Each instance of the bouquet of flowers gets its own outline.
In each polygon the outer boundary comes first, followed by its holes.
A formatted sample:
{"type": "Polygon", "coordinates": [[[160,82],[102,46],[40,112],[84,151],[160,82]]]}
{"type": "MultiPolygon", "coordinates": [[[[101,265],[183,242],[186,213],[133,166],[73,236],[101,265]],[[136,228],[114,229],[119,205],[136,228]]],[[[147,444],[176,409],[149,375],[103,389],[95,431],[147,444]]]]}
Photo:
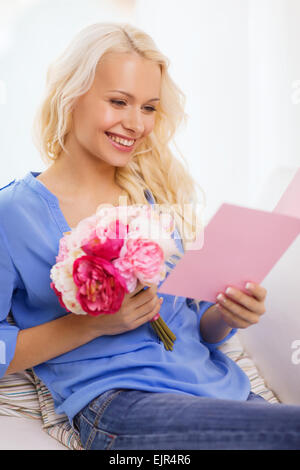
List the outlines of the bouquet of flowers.
{"type": "MultiPolygon", "coordinates": [[[[173,256],[181,256],[175,242],[171,237],[174,227],[174,218],[169,214],[163,214],[149,205],[137,204],[133,206],[112,206],[100,205],[93,216],[83,219],[71,232],[65,232],[59,243],[59,252],[56,258],[56,264],[51,268],[50,277],[52,281],[50,285],[57,296],[62,307],[71,313],[87,315],[113,314],[120,310],[125,294],[134,291],[139,280],[142,284],[157,284],[165,278],[167,273],[166,261],[173,261],[173,256]]],[[[163,343],[167,350],[172,350],[176,338],[158,314],[151,320],[151,325],[163,343]]]]}

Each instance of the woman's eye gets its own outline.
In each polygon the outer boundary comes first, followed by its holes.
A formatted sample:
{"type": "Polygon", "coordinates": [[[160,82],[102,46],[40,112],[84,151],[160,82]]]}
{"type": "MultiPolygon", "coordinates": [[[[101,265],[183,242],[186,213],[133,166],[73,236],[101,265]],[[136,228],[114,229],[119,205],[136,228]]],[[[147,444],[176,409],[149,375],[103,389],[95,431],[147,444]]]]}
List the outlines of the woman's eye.
{"type": "MultiPolygon", "coordinates": [[[[118,105],[122,105],[126,104],[126,102],[119,100],[111,100],[110,99],[111,103],[118,105]]],[[[150,106],[146,106],[145,109],[149,112],[153,112],[157,111],[156,109],[150,106]]]]}
{"type": "Polygon", "coordinates": [[[156,109],[152,107],[147,106],[144,108],[148,110],[147,111],[153,112],[158,111],[156,109]]]}
{"type": "Polygon", "coordinates": [[[127,104],[123,101],[117,100],[111,100],[112,103],[117,104],[127,104]]]}

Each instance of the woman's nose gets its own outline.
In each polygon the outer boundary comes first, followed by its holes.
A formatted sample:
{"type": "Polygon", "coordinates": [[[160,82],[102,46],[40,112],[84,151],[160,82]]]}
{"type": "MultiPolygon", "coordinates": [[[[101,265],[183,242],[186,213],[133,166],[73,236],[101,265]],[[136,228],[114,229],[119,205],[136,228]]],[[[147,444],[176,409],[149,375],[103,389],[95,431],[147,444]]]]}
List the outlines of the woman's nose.
{"type": "Polygon", "coordinates": [[[123,122],[123,124],[126,129],[130,129],[134,133],[136,137],[140,137],[144,131],[144,127],[143,118],[140,111],[139,110],[135,111],[131,110],[127,115],[123,122]]]}

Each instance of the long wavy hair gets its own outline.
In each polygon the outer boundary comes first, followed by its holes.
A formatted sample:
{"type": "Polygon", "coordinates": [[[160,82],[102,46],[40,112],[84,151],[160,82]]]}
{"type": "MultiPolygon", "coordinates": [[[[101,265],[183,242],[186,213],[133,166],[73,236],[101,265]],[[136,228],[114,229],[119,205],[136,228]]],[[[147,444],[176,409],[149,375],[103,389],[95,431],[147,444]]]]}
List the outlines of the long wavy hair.
{"type": "MultiPolygon", "coordinates": [[[[150,190],[156,205],[170,207],[185,252],[187,242],[192,242],[203,228],[200,215],[195,207],[205,209],[205,193],[189,172],[188,163],[176,144],[174,137],[181,124],[186,125],[188,116],[185,112],[186,97],[171,77],[168,71],[170,61],[158,48],[152,38],[142,30],[130,24],[105,22],[93,24],[79,31],[63,53],[48,66],[44,95],[35,115],[32,131],[33,141],[46,165],[50,166],[59,156],[63,149],[68,154],[64,145],[66,138],[72,127],[72,110],[76,99],[87,92],[93,83],[97,65],[105,53],[137,53],[142,57],[159,65],[161,70],[161,88],[160,101],[157,109],[154,129],[137,148],[130,161],[125,167],[116,167],[115,181],[126,193],[130,204],[148,204],[144,190],[150,190]],[[183,164],[173,153],[169,144],[174,145],[184,161],[183,164]],[[196,185],[203,194],[203,201],[199,204],[197,197],[196,185]]],[[[200,301],[195,301],[198,310],[200,301]]]]}

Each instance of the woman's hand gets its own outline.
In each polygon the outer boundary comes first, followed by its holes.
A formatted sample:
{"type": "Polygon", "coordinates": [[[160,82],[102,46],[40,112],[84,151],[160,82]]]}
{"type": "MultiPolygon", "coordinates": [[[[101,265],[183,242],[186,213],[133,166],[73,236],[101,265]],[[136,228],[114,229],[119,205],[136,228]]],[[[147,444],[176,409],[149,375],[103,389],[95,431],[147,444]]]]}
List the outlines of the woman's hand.
{"type": "Polygon", "coordinates": [[[234,328],[246,328],[257,323],[260,319],[261,315],[265,313],[265,301],[267,290],[258,284],[252,283],[247,283],[248,287],[247,290],[253,295],[248,295],[236,288],[230,286],[230,287],[226,289],[225,293],[220,293],[217,297],[216,307],[225,323],[234,328]]]}
{"type": "Polygon", "coordinates": [[[161,302],[157,295],[157,285],[150,285],[148,289],[143,290],[146,285],[142,285],[139,281],[136,288],[132,293],[125,294],[120,310],[113,314],[101,314],[95,317],[87,315],[85,317],[85,321],[88,322],[90,327],[92,327],[98,336],[107,335],[114,335],[135,329],[145,323],[150,321],[160,310],[161,306],[161,302]]]}

